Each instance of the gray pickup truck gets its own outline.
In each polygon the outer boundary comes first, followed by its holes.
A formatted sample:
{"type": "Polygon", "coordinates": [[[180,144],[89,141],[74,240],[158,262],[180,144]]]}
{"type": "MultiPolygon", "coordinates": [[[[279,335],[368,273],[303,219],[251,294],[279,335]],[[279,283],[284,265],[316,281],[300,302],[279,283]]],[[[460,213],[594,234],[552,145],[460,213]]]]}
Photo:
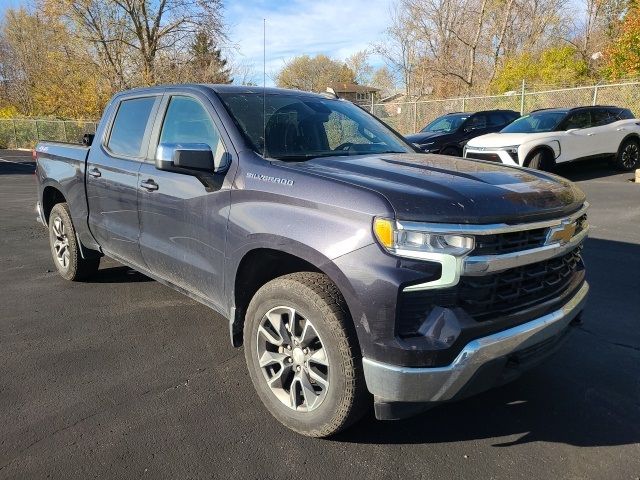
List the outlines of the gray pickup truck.
{"type": "Polygon", "coordinates": [[[397,133],[360,108],[339,98],[287,90],[215,85],[178,85],[126,91],[112,98],[94,135],[85,146],[45,142],[37,145],[38,219],[48,228],[53,261],[64,279],[80,281],[96,274],[104,254],[204,304],[227,319],[232,344],[244,347],[249,374],[264,405],[283,425],[308,436],[328,436],[356,422],[373,403],[377,419],[405,418],[440,403],[463,398],[510,380],[555,351],[582,311],[588,289],[580,250],[588,231],[585,196],[573,183],[548,173],[418,152],[397,133]]]}

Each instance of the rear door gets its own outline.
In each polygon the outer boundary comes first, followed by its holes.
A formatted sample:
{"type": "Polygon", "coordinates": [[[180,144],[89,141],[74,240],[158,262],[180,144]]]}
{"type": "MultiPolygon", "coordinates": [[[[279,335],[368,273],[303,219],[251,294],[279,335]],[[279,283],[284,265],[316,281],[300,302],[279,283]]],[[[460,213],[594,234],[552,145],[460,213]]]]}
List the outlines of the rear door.
{"type": "Polygon", "coordinates": [[[201,93],[176,91],[166,94],[161,106],[157,124],[152,135],[148,162],[143,165],[139,173],[139,209],[141,229],[140,244],[143,257],[152,273],[204,298],[219,306],[223,305],[223,274],[227,221],[229,213],[231,183],[236,162],[224,173],[215,174],[217,188],[207,188],[194,176],[157,169],[153,160],[158,144],[187,144],[192,143],[207,144],[212,151],[217,165],[222,155],[229,155],[231,144],[209,99],[201,93]],[[154,185],[153,189],[146,189],[143,185],[154,185]]]}
{"type": "Polygon", "coordinates": [[[105,252],[135,266],[144,266],[138,242],[139,232],[138,209],[138,172],[147,153],[149,135],[161,98],[161,93],[142,95],[130,95],[117,98],[109,122],[102,139],[92,145],[87,163],[87,176],[86,186],[89,211],[89,226],[93,235],[105,252]]]}

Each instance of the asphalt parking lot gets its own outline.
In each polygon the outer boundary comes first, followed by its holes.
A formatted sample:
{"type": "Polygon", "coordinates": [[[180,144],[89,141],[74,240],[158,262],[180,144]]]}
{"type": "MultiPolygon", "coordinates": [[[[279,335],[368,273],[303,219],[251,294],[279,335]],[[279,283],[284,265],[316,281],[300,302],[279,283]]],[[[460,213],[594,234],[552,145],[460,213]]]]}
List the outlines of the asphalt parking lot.
{"type": "Polygon", "coordinates": [[[408,421],[378,422],[371,416],[335,438],[323,440],[304,438],[282,427],[261,405],[246,372],[243,352],[230,346],[226,321],[205,307],[111,260],[103,261],[98,276],[87,283],[68,283],[57,275],[49,254],[46,230],[35,222],[35,182],[29,154],[0,150],[0,478],[297,478],[369,478],[640,479],[640,186],[629,182],[630,174],[617,174],[600,162],[573,164],[559,173],[578,182],[591,203],[590,220],[592,231],[584,252],[592,290],[582,326],[577,328],[557,355],[516,382],[465,401],[439,407],[408,421]]]}

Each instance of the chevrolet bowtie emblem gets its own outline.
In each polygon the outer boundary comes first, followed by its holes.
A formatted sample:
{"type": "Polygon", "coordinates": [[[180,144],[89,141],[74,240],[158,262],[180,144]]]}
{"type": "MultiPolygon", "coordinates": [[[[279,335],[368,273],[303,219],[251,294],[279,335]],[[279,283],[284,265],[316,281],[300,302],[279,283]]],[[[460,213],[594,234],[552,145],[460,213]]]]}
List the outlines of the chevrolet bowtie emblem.
{"type": "Polygon", "coordinates": [[[577,227],[576,223],[574,222],[572,223],[564,223],[555,227],[552,227],[549,232],[546,243],[549,244],[555,243],[566,244],[572,239],[575,234],[577,227]]]}

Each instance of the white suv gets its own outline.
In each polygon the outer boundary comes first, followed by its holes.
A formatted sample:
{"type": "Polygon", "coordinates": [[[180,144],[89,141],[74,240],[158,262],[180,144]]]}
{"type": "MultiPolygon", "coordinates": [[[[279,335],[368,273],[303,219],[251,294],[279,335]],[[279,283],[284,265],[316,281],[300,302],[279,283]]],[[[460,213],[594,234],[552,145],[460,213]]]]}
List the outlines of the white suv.
{"type": "Polygon", "coordinates": [[[473,158],[545,170],[551,170],[555,164],[584,158],[609,156],[616,167],[622,170],[629,171],[640,167],[640,121],[636,120],[630,110],[616,107],[602,106],[592,106],[567,109],[551,109],[537,110],[514,121],[499,132],[480,136],[470,140],[465,147],[463,157],[473,158]]]}

